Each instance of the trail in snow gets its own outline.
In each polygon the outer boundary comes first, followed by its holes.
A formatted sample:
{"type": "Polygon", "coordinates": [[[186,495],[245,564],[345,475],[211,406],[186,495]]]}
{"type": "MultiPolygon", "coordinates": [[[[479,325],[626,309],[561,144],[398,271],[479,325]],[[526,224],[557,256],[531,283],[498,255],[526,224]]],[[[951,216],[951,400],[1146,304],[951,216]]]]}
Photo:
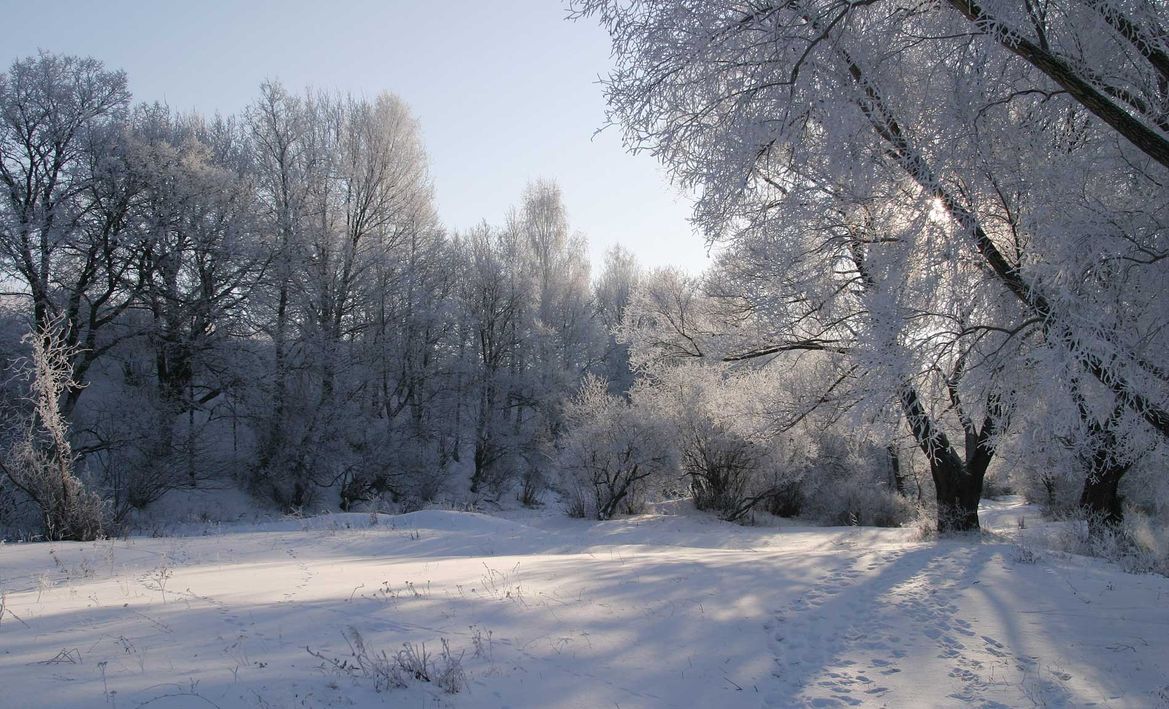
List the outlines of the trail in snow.
{"type": "Polygon", "coordinates": [[[962,591],[980,583],[980,571],[995,558],[994,548],[955,546],[939,549],[935,547],[864,555],[824,576],[813,589],[776,614],[768,629],[772,634],[771,646],[776,655],[780,689],[767,697],[768,706],[857,706],[885,699],[891,692],[905,702],[928,704],[929,693],[919,691],[920,670],[932,666],[933,688],[949,686],[942,701],[989,706],[998,704],[993,696],[1022,682],[1024,674],[1034,668],[1035,658],[1013,656],[999,639],[974,631],[978,619],[966,619],[959,599],[962,591]],[[919,671],[900,678],[907,669],[919,671]]]}

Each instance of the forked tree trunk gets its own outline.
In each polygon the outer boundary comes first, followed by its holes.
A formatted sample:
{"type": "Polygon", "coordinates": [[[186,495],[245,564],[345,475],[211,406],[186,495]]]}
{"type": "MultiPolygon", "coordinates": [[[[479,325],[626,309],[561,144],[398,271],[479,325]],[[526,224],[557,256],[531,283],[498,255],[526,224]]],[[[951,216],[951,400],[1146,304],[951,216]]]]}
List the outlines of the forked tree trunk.
{"type": "MultiPolygon", "coordinates": [[[[945,432],[940,429],[922,406],[915,389],[907,384],[901,394],[902,407],[915,439],[929,461],[936,494],[937,514],[937,531],[942,534],[976,531],[980,528],[978,510],[986,471],[993,457],[990,441],[996,431],[997,419],[988,414],[981,430],[975,431],[973,425],[963,417],[967,429],[965,437],[965,459],[956,452],[945,432]]],[[[988,398],[988,410],[995,405],[995,398],[988,398]]]]}
{"type": "MultiPolygon", "coordinates": [[[[926,455],[935,487],[937,514],[937,531],[942,534],[980,530],[978,511],[986,471],[994,455],[993,438],[1001,427],[1004,413],[999,396],[993,393],[986,397],[986,414],[980,430],[962,405],[958,384],[965,369],[965,353],[958,360],[946,383],[952,403],[963,427],[965,458],[958,454],[944,431],[926,410],[915,387],[908,380],[902,384],[899,396],[901,408],[916,443],[926,455]]],[[[861,239],[850,242],[850,252],[865,289],[876,290],[876,282],[869,273],[861,239]]],[[[900,475],[900,466],[895,446],[888,447],[895,477],[900,475]]],[[[899,490],[903,488],[901,478],[894,477],[899,490]]]]}
{"type": "Polygon", "coordinates": [[[937,529],[939,533],[950,533],[976,531],[980,529],[978,509],[982,493],[985,469],[981,471],[973,470],[951,450],[949,455],[940,456],[937,461],[931,461],[931,472],[935,486],[937,509],[937,529]]]}

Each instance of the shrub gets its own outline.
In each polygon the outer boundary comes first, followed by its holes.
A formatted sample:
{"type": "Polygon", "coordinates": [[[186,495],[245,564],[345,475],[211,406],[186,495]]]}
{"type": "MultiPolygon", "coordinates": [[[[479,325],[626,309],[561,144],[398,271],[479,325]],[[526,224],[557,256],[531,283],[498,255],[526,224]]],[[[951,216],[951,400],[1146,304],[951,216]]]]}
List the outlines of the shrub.
{"type": "Polygon", "coordinates": [[[704,418],[688,426],[683,438],[682,469],[689,479],[690,489],[697,509],[715,511],[722,520],[735,521],[744,518],[759,501],[767,498],[773,494],[772,486],[759,484],[758,479],[765,451],[762,447],[732,432],[725,426],[704,418]]]}
{"type": "Polygon", "coordinates": [[[684,492],[689,493],[698,509],[711,511],[726,521],[743,521],[760,502],[771,498],[779,476],[773,474],[781,457],[779,453],[787,447],[787,436],[776,435],[770,419],[759,407],[759,391],[771,385],[770,381],[762,380],[752,372],[729,372],[717,367],[698,365],[686,365],[659,369],[634,389],[633,396],[636,408],[652,413],[653,417],[663,422],[681,469],[684,492]]]}
{"type": "Polygon", "coordinates": [[[44,537],[51,540],[90,541],[100,536],[105,525],[106,505],[98,495],[86,489],[74,470],[76,460],[68,439],[68,424],[57,407],[64,393],[75,384],[71,378],[70,352],[61,340],[56,328],[51,323],[42,330],[25,336],[24,341],[32,350],[22,372],[29,380],[28,400],[32,411],[18,417],[9,436],[10,443],[0,463],[0,469],[11,483],[39,508],[44,537]]]}
{"type": "Polygon", "coordinates": [[[456,694],[466,688],[466,676],[461,663],[463,652],[456,655],[452,652],[446,639],[440,638],[441,649],[437,657],[428,651],[424,643],[417,645],[408,642],[392,657],[384,651],[375,651],[367,648],[364,638],[356,628],[349,626],[343,634],[350,648],[350,657],[345,659],[332,658],[308,648],[310,654],[323,661],[323,668],[341,675],[372,681],[376,692],[407,687],[413,681],[420,681],[434,684],[448,694],[456,694]]]}
{"type": "Polygon", "coordinates": [[[1060,549],[1067,552],[1103,558],[1111,561],[1130,573],[1155,573],[1169,576],[1169,535],[1164,530],[1164,524],[1155,524],[1146,516],[1135,510],[1128,509],[1122,524],[1118,526],[1092,521],[1081,510],[1068,521],[1055,541],[1060,549]]]}
{"type": "Polygon", "coordinates": [[[897,526],[911,519],[914,514],[913,505],[889,486],[887,449],[837,434],[823,434],[817,442],[818,450],[811,462],[812,470],[805,478],[802,493],[807,497],[803,512],[810,517],[824,523],[838,525],[897,526]]]}
{"type": "Polygon", "coordinates": [[[540,499],[547,486],[547,480],[542,469],[536,465],[528,464],[524,469],[521,479],[521,488],[516,498],[526,507],[533,508],[541,505],[540,499]]]}
{"type": "Polygon", "coordinates": [[[802,514],[806,500],[804,495],[802,481],[798,479],[776,480],[776,483],[772,488],[772,493],[766,500],[765,508],[769,513],[781,517],[797,517],[802,514]]]}
{"type": "Polygon", "coordinates": [[[601,380],[589,376],[565,411],[568,428],[559,457],[568,514],[604,520],[618,514],[638,512],[643,504],[647,487],[666,470],[670,455],[659,423],[644,411],[636,410],[621,397],[609,393],[601,380]]]}

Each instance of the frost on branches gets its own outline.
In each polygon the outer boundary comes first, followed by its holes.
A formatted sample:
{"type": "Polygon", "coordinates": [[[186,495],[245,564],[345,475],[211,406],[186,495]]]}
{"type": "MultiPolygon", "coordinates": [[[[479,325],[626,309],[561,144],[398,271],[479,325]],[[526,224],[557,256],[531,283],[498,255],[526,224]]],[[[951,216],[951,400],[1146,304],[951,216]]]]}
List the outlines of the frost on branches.
{"type": "MultiPolygon", "coordinates": [[[[802,343],[839,349],[865,383],[858,402],[873,411],[896,409],[931,464],[943,529],[974,528],[982,474],[1006,434],[1060,443],[1079,464],[1083,504],[1092,514],[1118,519],[1117,481],[1145,464],[1169,439],[1169,377],[1160,360],[1167,347],[1165,297],[1169,87],[1165,11],[1155,2],[1062,1],[1052,3],[946,2],[908,6],[883,2],[742,3],[581,0],[572,4],[577,15],[598,17],[612,34],[616,67],[606,83],[612,120],[622,125],[628,145],[659,156],[679,182],[702,192],[694,215],[711,239],[726,241],[730,291],[764,327],[753,351],[773,355],[802,343]]],[[[1011,450],[1026,461],[1039,451],[1022,444],[1011,450]]]]}

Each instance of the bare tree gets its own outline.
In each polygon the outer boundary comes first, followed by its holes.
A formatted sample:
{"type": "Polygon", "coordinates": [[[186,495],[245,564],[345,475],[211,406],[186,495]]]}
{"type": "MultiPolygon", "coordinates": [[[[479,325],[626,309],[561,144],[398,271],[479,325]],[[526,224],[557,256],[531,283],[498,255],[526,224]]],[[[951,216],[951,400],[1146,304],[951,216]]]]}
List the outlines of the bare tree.
{"type": "MultiPolygon", "coordinates": [[[[97,60],[44,54],[15,62],[0,80],[0,185],[4,186],[0,214],[0,264],[24,286],[38,333],[53,325],[61,329],[61,342],[70,353],[73,380],[83,383],[93,363],[117,342],[99,336],[132,304],[137,289],[132,270],[136,255],[129,217],[138,189],[125,165],[121,125],[129,100],[124,73],[106,70],[97,60]]],[[[72,412],[82,389],[72,388],[61,398],[61,411],[67,418],[72,412]]]]}

